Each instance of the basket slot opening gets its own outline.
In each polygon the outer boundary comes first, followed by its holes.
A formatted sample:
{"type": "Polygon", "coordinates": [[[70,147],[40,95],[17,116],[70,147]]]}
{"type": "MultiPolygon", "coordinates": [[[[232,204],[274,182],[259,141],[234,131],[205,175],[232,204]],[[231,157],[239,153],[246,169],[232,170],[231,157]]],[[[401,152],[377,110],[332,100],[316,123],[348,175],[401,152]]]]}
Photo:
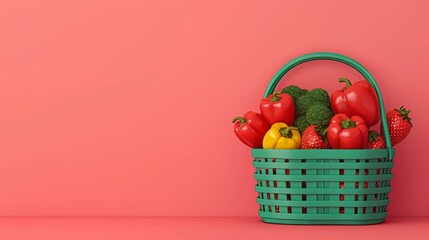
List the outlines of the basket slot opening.
{"type": "MultiPolygon", "coordinates": [[[[378,187],[385,187],[386,185],[386,181],[377,181],[376,186],[376,187],[380,188],[378,187]]],[[[385,200],[386,196],[386,194],[384,193],[380,193],[379,195],[379,199],[381,200],[385,200]]],[[[382,206],[381,206],[377,207],[378,214],[379,213],[384,212],[384,207],[382,206]]],[[[382,168],[384,169],[381,169],[381,174],[385,174],[386,172],[386,168],[382,168]]],[[[378,159],[379,163],[380,162],[384,161],[382,159],[378,159]]]]}
{"type": "MultiPolygon", "coordinates": [[[[364,189],[367,189],[368,187],[368,181],[364,181],[363,186],[364,189]]],[[[369,169],[364,169],[364,174],[366,177],[369,173],[369,169]]],[[[367,201],[368,195],[366,194],[364,194],[363,199],[363,201],[367,201]]],[[[365,215],[366,211],[366,207],[363,208],[363,212],[365,215]]],[[[370,161],[367,159],[364,161],[367,163],[370,161]]]]}
{"type": "MultiPolygon", "coordinates": [[[[265,212],[266,210],[266,209],[265,205],[261,204],[260,203],[259,210],[265,212]]],[[[264,193],[262,192],[258,192],[258,197],[261,199],[265,199],[264,193]]],[[[257,186],[263,187],[263,181],[261,180],[257,180],[257,186]]],[[[262,174],[263,170],[262,168],[257,168],[256,170],[258,174],[262,174]]],[[[256,159],[257,162],[261,162],[264,160],[260,157],[256,159]]],[[[267,160],[265,159],[264,159],[265,161],[267,160]]]]}
{"type": "MultiPolygon", "coordinates": [[[[301,188],[305,189],[306,187],[307,189],[307,183],[306,181],[302,181],[301,184],[301,188]]],[[[305,175],[307,174],[306,169],[301,169],[301,175],[305,175]]],[[[301,197],[303,201],[306,201],[307,199],[306,193],[305,195],[304,193],[301,197]]],[[[302,209],[302,213],[307,213],[307,210],[304,206],[302,209]]],[[[307,161],[304,159],[302,159],[301,162],[304,163],[307,161]]]]}
{"type": "MultiPolygon", "coordinates": [[[[339,175],[344,175],[344,169],[339,169],[339,175]]],[[[341,167],[342,164],[340,163],[344,163],[344,159],[340,159],[339,162],[341,167]]]]}
{"type": "MultiPolygon", "coordinates": [[[[280,212],[279,206],[275,206],[275,210],[277,214],[278,213],[280,212]]],[[[278,195],[276,192],[274,195],[274,199],[277,200],[278,200],[278,195]]]]}
{"type": "MultiPolygon", "coordinates": [[[[380,167],[379,169],[378,167],[376,174],[379,175],[380,175],[381,171],[380,167]]],[[[377,159],[377,162],[381,162],[381,159],[377,159]]]]}
{"type": "MultiPolygon", "coordinates": [[[[339,169],[339,175],[344,175],[344,169],[339,169]]],[[[344,163],[344,159],[340,159],[339,162],[341,166],[342,164],[340,163],[344,163]]]]}
{"type": "MultiPolygon", "coordinates": [[[[307,206],[305,206],[306,215],[307,214],[317,214],[317,207],[307,206]]],[[[305,197],[306,201],[317,201],[317,194],[306,194],[305,197]]],[[[306,188],[315,189],[317,188],[317,184],[316,181],[307,181],[306,184],[306,188]]],[[[306,169],[306,175],[317,175],[317,169],[306,169]]],[[[307,163],[311,167],[313,163],[317,163],[317,160],[315,159],[309,159],[308,158],[307,163]]],[[[310,180],[311,178],[312,177],[307,178],[310,180]]]]}
{"type": "MultiPolygon", "coordinates": [[[[307,188],[307,183],[306,181],[302,181],[301,184],[301,188],[303,189],[307,188]]],[[[307,199],[307,195],[306,194],[302,194],[301,196],[301,200],[304,201],[308,200],[307,199]]],[[[305,214],[307,213],[307,209],[306,207],[302,207],[302,213],[305,214]]],[[[306,175],[306,169],[301,169],[301,175],[306,175]]],[[[306,160],[302,160],[302,162],[306,162],[306,160]]]]}
{"type": "MultiPolygon", "coordinates": [[[[359,188],[359,182],[357,181],[355,181],[354,188],[357,189],[359,188]]],[[[354,200],[357,201],[359,200],[359,195],[357,194],[354,195],[354,200]]],[[[360,174],[360,170],[358,169],[355,170],[355,175],[359,176],[358,175],[360,174]]],[[[354,214],[357,214],[358,212],[358,207],[355,207],[354,210],[354,214]]],[[[360,160],[356,160],[357,163],[361,161],[360,160]]]]}
{"type": "MultiPolygon", "coordinates": [[[[387,180],[385,180],[381,182],[381,187],[387,187],[389,185],[389,181],[387,180]]],[[[388,197],[386,193],[382,193],[380,197],[381,200],[385,200],[389,198],[388,197]]],[[[387,168],[383,168],[382,170],[382,174],[387,174],[391,171],[387,168]]],[[[379,212],[385,212],[386,210],[386,206],[380,206],[379,208],[379,212]]],[[[386,160],[388,159],[383,159],[383,161],[386,160]]]]}
{"type": "MultiPolygon", "coordinates": [[[[371,194],[368,194],[368,198],[367,196],[368,201],[377,201],[379,198],[379,196],[377,192],[375,192],[371,194]]],[[[379,187],[376,185],[379,185],[376,180],[373,180],[368,182],[368,188],[375,190],[379,187]]],[[[373,169],[369,169],[368,174],[369,175],[374,177],[378,175],[379,175],[379,173],[378,169],[374,168],[373,169]]],[[[372,206],[370,207],[366,207],[368,208],[367,211],[368,214],[373,214],[377,212],[377,208],[376,206],[372,206]]],[[[370,159],[370,161],[372,164],[376,164],[378,161],[378,159],[370,159]]]]}
{"type": "MultiPolygon", "coordinates": [[[[265,168],[265,174],[267,175],[271,174],[270,173],[268,168],[265,168]]],[[[266,187],[270,187],[270,183],[269,180],[266,180],[265,183],[266,183],[266,187]]],[[[267,199],[271,199],[270,193],[267,193],[267,199]]],[[[268,162],[269,160],[268,158],[264,158],[265,162],[268,162]]],[[[268,206],[269,211],[271,212],[271,206],[268,206]]]]}
{"type": "MultiPolygon", "coordinates": [[[[275,169],[272,169],[266,168],[265,171],[267,175],[274,174],[275,174],[275,169]]],[[[270,186],[274,185],[274,180],[271,184],[269,180],[266,180],[266,187],[270,187],[270,186]]],[[[273,159],[265,158],[265,162],[276,162],[276,160],[274,157],[273,159]]],[[[272,199],[272,195],[271,193],[267,193],[267,199],[270,200],[272,199]]],[[[268,210],[269,212],[273,212],[273,206],[269,205],[268,206],[268,210]]],[[[274,197],[275,199],[275,196],[274,197]]]]}

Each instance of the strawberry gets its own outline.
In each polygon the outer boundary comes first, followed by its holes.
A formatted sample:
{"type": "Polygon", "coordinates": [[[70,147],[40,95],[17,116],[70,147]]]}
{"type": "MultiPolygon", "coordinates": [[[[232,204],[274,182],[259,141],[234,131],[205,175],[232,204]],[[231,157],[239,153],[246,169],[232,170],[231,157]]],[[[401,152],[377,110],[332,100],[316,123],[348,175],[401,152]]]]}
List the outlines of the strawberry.
{"type": "Polygon", "coordinates": [[[301,144],[301,149],[325,149],[329,148],[329,144],[326,139],[326,128],[324,131],[320,129],[315,125],[311,125],[305,129],[302,135],[301,144]]]}
{"type": "Polygon", "coordinates": [[[386,118],[387,116],[387,122],[391,140],[392,144],[392,146],[394,146],[402,141],[407,137],[411,130],[412,126],[411,119],[409,116],[410,110],[405,109],[403,105],[400,109],[395,109],[388,112],[386,118]]]}
{"type": "Polygon", "coordinates": [[[368,134],[368,139],[367,148],[370,149],[381,149],[386,148],[386,143],[384,138],[377,132],[373,130],[370,130],[368,134]]]}

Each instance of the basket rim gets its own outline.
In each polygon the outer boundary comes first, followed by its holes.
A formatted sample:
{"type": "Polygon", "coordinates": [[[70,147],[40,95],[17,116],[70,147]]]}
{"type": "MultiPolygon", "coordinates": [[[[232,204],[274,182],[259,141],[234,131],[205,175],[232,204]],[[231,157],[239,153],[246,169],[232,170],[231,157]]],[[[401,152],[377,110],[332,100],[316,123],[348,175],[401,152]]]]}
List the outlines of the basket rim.
{"type": "MultiPolygon", "coordinates": [[[[304,149],[306,150],[298,149],[269,149],[253,148],[251,151],[253,157],[258,158],[268,158],[291,159],[353,159],[355,160],[364,159],[389,158],[389,149],[304,149]]],[[[392,148],[390,157],[393,158],[395,154],[395,150],[396,149],[392,148]]]]}

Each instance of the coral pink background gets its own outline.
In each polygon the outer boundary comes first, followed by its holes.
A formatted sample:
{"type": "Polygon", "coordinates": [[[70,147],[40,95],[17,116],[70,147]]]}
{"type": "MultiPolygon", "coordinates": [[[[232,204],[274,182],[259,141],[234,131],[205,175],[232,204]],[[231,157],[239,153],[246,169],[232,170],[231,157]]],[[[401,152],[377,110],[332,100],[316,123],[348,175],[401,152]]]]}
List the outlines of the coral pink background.
{"type": "MultiPolygon", "coordinates": [[[[38,1],[0,1],[0,216],[257,216],[257,209],[250,150],[233,136],[231,119],[249,110],[257,110],[259,101],[269,80],[280,67],[293,57],[313,51],[330,51],[342,53],[356,59],[370,70],[380,85],[387,109],[404,105],[412,110],[414,129],[406,141],[397,146],[389,216],[429,216],[429,192],[424,187],[429,181],[429,162],[425,156],[428,131],[425,123],[429,121],[427,103],[423,100],[427,95],[429,40],[429,4],[425,1],[293,1],[277,0],[273,1],[127,0],[118,1],[108,0],[38,1]]],[[[284,78],[281,85],[292,83],[307,87],[326,87],[330,92],[341,87],[337,82],[337,77],[347,77],[354,81],[360,80],[359,75],[351,69],[338,63],[316,62],[300,66],[284,78]]]]}

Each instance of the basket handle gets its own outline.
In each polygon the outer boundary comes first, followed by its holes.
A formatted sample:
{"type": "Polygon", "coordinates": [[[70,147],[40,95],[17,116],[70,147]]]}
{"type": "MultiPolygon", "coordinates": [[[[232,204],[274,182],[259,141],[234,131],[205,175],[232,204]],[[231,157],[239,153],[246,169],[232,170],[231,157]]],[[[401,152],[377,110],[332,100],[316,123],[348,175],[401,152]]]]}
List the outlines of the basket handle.
{"type": "Polygon", "coordinates": [[[386,114],[382,97],[381,92],[373,76],[369,72],[366,68],[356,61],[346,56],[340,54],[328,52],[314,52],[316,53],[311,53],[300,56],[291,60],[278,71],[270,81],[264,94],[264,98],[268,97],[272,93],[279,82],[285,74],[295,67],[303,63],[316,60],[329,60],[343,63],[350,66],[356,70],[371,84],[375,91],[378,97],[381,119],[382,126],[385,137],[388,154],[388,158],[391,159],[393,158],[393,151],[390,138],[387,122],[386,114]]]}

